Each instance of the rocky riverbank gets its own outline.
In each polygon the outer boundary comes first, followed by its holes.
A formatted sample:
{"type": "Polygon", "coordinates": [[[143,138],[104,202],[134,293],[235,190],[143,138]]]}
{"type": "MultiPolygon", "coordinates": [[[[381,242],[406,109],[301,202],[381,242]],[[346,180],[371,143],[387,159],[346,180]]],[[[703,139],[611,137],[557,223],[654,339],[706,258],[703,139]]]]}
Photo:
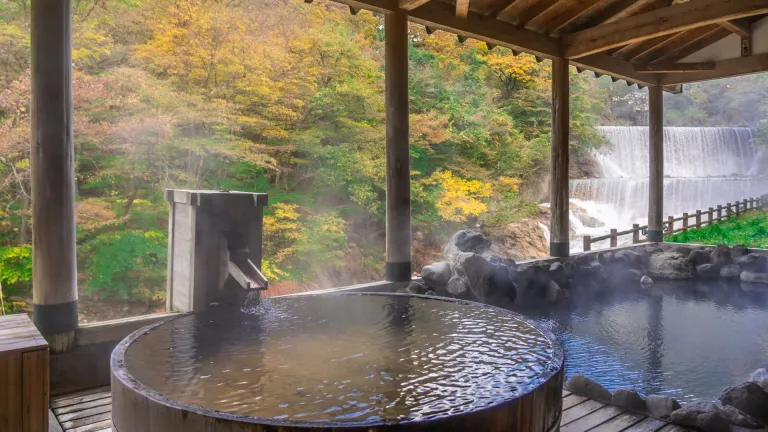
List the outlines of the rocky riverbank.
{"type": "Polygon", "coordinates": [[[520,263],[498,252],[508,246],[497,247],[482,233],[471,230],[458,231],[450,240],[443,251],[444,261],[425,266],[421,273],[422,280],[411,284],[406,290],[412,293],[448,296],[504,306],[513,303],[547,302],[556,303],[583,292],[599,292],[616,288],[649,287],[655,279],[675,280],[692,279],[707,280],[716,279],[747,284],[768,284],[768,257],[754,253],[742,246],[691,247],[666,244],[648,244],[591,254],[580,254],[564,259],[549,259],[520,263]]]}

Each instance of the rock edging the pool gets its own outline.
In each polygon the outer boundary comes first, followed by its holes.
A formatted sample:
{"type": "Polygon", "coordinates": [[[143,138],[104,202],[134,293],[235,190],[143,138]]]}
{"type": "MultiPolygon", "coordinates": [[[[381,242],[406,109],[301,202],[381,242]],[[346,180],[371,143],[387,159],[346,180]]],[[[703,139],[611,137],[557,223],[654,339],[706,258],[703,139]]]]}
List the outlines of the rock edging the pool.
{"type": "Polygon", "coordinates": [[[746,429],[768,431],[768,369],[762,368],[752,373],[744,383],[724,389],[716,401],[698,401],[683,406],[674,398],[664,395],[650,395],[645,398],[634,389],[624,388],[617,389],[612,393],[598,383],[581,374],[575,374],[566,382],[565,387],[570,392],[682,426],[691,427],[707,432],[723,432],[746,429]]]}
{"type": "Polygon", "coordinates": [[[542,260],[517,264],[514,260],[501,258],[491,253],[491,240],[475,230],[462,230],[453,235],[443,251],[445,260],[425,266],[421,272],[421,280],[412,282],[404,291],[409,293],[444,296],[495,304],[530,302],[558,303],[572,296],[580,289],[604,290],[609,285],[628,287],[648,288],[655,280],[710,280],[739,281],[747,284],[768,284],[768,256],[751,253],[745,246],[689,246],[649,243],[591,254],[579,254],[568,258],[542,260]]]}

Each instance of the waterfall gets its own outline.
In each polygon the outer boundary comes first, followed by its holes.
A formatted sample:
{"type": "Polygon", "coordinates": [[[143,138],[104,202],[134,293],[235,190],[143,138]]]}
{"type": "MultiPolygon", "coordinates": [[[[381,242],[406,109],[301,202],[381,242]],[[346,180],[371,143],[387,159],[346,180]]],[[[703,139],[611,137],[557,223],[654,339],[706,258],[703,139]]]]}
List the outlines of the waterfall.
{"type": "MultiPolygon", "coordinates": [[[[760,195],[768,191],[768,177],[762,176],[765,168],[757,165],[762,158],[762,150],[755,147],[753,128],[709,128],[669,127],[664,130],[665,145],[664,152],[664,215],[676,215],[760,195]]],[[[571,218],[580,221],[571,225],[576,236],[606,234],[610,228],[626,230],[634,223],[646,224],[648,204],[649,131],[647,127],[600,127],[599,131],[608,141],[610,145],[592,153],[602,172],[602,178],[570,180],[571,218]]],[[[581,249],[581,240],[573,239],[573,249],[581,249]]]]}

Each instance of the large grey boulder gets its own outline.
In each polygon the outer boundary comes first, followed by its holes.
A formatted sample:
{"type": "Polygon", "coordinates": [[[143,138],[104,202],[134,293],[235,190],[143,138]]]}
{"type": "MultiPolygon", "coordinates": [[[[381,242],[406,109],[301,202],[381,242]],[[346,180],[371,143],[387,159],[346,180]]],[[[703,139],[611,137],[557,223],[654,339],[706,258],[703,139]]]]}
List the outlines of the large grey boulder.
{"type": "Polygon", "coordinates": [[[646,411],[646,400],[641,397],[636,390],[629,388],[619,388],[614,391],[612,398],[612,404],[616,406],[640,412],[646,411]]]}
{"type": "Polygon", "coordinates": [[[453,276],[449,281],[446,287],[447,292],[451,295],[458,298],[464,298],[467,296],[469,289],[465,281],[461,278],[457,276],[453,276]]]}
{"type": "Polygon", "coordinates": [[[494,266],[483,257],[474,253],[469,253],[461,252],[456,255],[455,267],[457,275],[463,279],[476,299],[481,302],[485,302],[488,297],[490,289],[489,282],[493,275],[494,271],[494,266]]]}
{"type": "Polygon", "coordinates": [[[702,249],[694,249],[689,253],[688,260],[696,267],[702,265],[711,263],[711,256],[709,251],[702,249]]]}
{"type": "Polygon", "coordinates": [[[730,264],[721,268],[720,273],[720,278],[730,280],[739,279],[742,271],[738,265],[734,264],[730,264]]]}
{"type": "Polygon", "coordinates": [[[404,292],[408,293],[409,294],[416,294],[420,295],[425,294],[428,290],[428,289],[422,282],[414,281],[413,281],[409,283],[409,285],[405,288],[404,292]]]}
{"type": "Polygon", "coordinates": [[[497,303],[501,304],[505,300],[514,302],[517,296],[517,288],[512,279],[511,274],[512,270],[505,266],[497,266],[493,266],[493,271],[491,277],[488,282],[488,293],[490,302],[495,304],[497,303]]]}
{"type": "Polygon", "coordinates": [[[734,260],[746,255],[749,254],[749,250],[743,245],[736,245],[731,247],[731,254],[734,260]]]}
{"type": "Polygon", "coordinates": [[[741,272],[740,277],[741,281],[748,282],[757,283],[768,284],[768,273],[762,273],[749,271],[745,271],[741,272]]]}
{"type": "Polygon", "coordinates": [[[700,278],[706,280],[716,279],[720,277],[720,268],[712,264],[703,264],[696,267],[696,271],[699,277],[700,278]]]}
{"type": "Polygon", "coordinates": [[[549,278],[556,283],[561,287],[565,286],[567,283],[567,275],[565,267],[560,262],[555,262],[550,265],[549,270],[549,278]]]}
{"type": "Polygon", "coordinates": [[[546,290],[546,298],[549,303],[557,303],[564,299],[568,296],[567,292],[560,287],[556,282],[550,281],[548,286],[546,290]]]}
{"type": "Polygon", "coordinates": [[[668,418],[672,412],[681,408],[681,406],[677,400],[671,397],[663,395],[651,395],[646,398],[646,406],[651,416],[662,419],[668,418]]]}
{"type": "Polygon", "coordinates": [[[720,402],[724,405],[729,405],[734,407],[748,415],[753,417],[764,424],[768,426],[768,394],[758,384],[751,382],[746,382],[741,384],[727,388],[722,392],[719,398],[720,402]]]}
{"type": "Polygon", "coordinates": [[[733,263],[733,259],[730,247],[723,244],[719,244],[713,249],[711,253],[711,263],[718,267],[723,267],[733,263]]]}
{"type": "Polygon", "coordinates": [[[645,259],[644,255],[632,250],[625,249],[620,251],[619,251],[614,254],[614,261],[619,262],[623,262],[627,267],[636,269],[640,269],[644,264],[645,259]]]}
{"type": "Polygon", "coordinates": [[[650,276],[665,279],[689,279],[693,277],[694,273],[694,267],[687,259],[687,254],[675,252],[665,252],[652,255],[649,259],[648,270],[650,276]]]}
{"type": "Polygon", "coordinates": [[[675,411],[670,415],[670,419],[673,423],[684,426],[688,426],[700,429],[706,432],[728,432],[732,430],[729,422],[719,407],[713,403],[700,401],[689,404],[675,411]]]}
{"type": "Polygon", "coordinates": [[[761,273],[768,271],[768,257],[754,253],[750,253],[737,259],[736,263],[742,270],[747,271],[761,273]]]}
{"type": "Polygon", "coordinates": [[[445,286],[453,275],[451,264],[445,261],[443,261],[432,264],[423,267],[421,273],[421,277],[427,286],[435,288],[445,286]]]}
{"type": "Polygon", "coordinates": [[[750,416],[744,413],[732,406],[728,405],[723,405],[721,409],[724,416],[732,425],[738,426],[750,429],[757,429],[761,427],[761,424],[756,420],[750,416]]]}
{"type": "Polygon", "coordinates": [[[755,371],[749,376],[748,380],[760,386],[764,391],[768,392],[768,369],[764,368],[760,368],[755,371]]]}
{"type": "Polygon", "coordinates": [[[444,257],[451,262],[456,262],[460,253],[472,253],[480,255],[489,251],[491,246],[491,240],[479,232],[471,230],[462,230],[455,233],[448,242],[443,252],[444,257]]]}
{"type": "Polygon", "coordinates": [[[566,389],[571,392],[594,399],[606,402],[610,402],[612,398],[611,392],[596,382],[581,374],[576,373],[565,384],[566,389]]]}

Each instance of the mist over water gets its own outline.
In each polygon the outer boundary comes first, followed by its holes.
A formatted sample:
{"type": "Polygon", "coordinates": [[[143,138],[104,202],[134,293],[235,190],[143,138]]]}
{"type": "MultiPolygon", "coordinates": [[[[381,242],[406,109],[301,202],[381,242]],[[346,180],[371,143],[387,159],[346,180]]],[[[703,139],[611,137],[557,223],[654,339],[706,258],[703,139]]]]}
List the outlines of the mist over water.
{"type": "MultiPolygon", "coordinates": [[[[768,191],[768,179],[760,166],[763,150],[754,145],[754,130],[750,128],[668,127],[664,129],[665,147],[664,214],[678,216],[685,212],[693,212],[760,195],[768,191]]],[[[601,178],[570,180],[571,222],[578,239],[574,239],[573,249],[581,250],[580,236],[607,234],[612,227],[620,231],[631,228],[632,223],[646,224],[647,220],[648,202],[649,132],[647,127],[625,127],[613,126],[598,128],[611,144],[607,148],[596,151],[593,155],[602,174],[601,178]]]]}

